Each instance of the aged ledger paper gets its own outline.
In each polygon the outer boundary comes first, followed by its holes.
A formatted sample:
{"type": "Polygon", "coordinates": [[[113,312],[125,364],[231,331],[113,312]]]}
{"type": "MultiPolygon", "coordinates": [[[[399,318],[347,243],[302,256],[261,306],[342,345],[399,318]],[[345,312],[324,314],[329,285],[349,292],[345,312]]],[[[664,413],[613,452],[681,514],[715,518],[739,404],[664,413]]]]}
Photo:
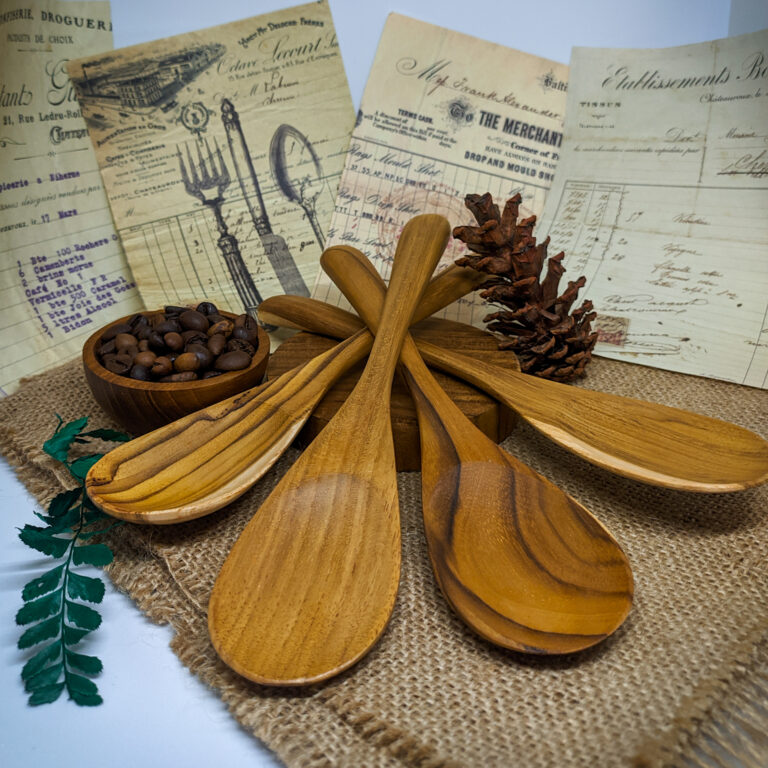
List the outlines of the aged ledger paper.
{"type": "MultiPolygon", "coordinates": [[[[491,192],[500,206],[518,191],[522,194],[521,216],[540,214],[560,156],[568,74],[567,66],[395,14],[388,16],[366,87],[349,149],[329,233],[329,243],[354,245],[372,259],[386,279],[399,232],[409,218],[420,213],[441,213],[453,226],[475,223],[464,205],[464,195],[491,192]]],[[[489,308],[478,297],[467,297],[446,310],[443,316],[480,325],[489,308]]],[[[313,292],[315,297],[347,306],[345,301],[324,273],[320,273],[313,292]]],[[[451,240],[439,267],[447,266],[466,250],[462,242],[451,240]]]]}
{"type": "Polygon", "coordinates": [[[143,308],[115,232],[86,128],[65,67],[68,59],[111,48],[112,36],[108,2],[19,2],[3,3],[0,15],[0,245],[3,257],[0,267],[0,331],[3,335],[3,363],[0,369],[0,395],[11,393],[22,379],[80,354],[85,338],[105,323],[143,308]]]}
{"type": "Polygon", "coordinates": [[[263,298],[281,292],[308,295],[317,272],[354,116],[354,112],[328,3],[319,2],[73,62],[69,66],[98,159],[114,219],[142,297],[149,308],[207,298],[234,312],[254,311],[263,298]]]}
{"type": "Polygon", "coordinates": [[[768,30],[747,35],[677,48],[654,50],[609,50],[577,48],[573,50],[563,153],[540,227],[552,237],[550,252],[565,251],[569,273],[588,277],[584,295],[594,301],[601,335],[595,353],[616,359],[765,388],[768,380],[768,30]]]}

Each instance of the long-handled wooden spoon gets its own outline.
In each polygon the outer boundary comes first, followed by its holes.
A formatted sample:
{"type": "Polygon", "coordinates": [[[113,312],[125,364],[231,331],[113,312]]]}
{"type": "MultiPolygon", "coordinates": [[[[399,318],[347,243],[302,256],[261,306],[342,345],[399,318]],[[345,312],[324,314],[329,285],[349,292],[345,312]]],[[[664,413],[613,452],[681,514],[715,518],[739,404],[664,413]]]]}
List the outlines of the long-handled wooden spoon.
{"type": "Polygon", "coordinates": [[[391,382],[402,342],[422,292],[446,244],[451,229],[441,216],[422,215],[408,221],[398,243],[390,286],[382,311],[380,329],[360,380],[340,410],[285,475],[238,538],[215,583],[209,605],[208,620],[212,641],[221,658],[237,672],[256,682],[274,685],[302,685],[325,679],[349,667],[369,650],[384,630],[394,605],[400,572],[400,530],[396,473],[389,412],[391,382]]]}
{"type": "MultiPolygon", "coordinates": [[[[138,523],[171,524],[203,516],[221,508],[241,495],[266,473],[304,425],[317,404],[337,379],[369,352],[374,339],[365,331],[298,368],[287,372],[277,379],[200,410],[122,445],[107,454],[90,469],[86,481],[89,495],[98,507],[116,517],[138,523]]],[[[471,291],[488,277],[470,269],[456,267],[446,271],[430,283],[413,319],[423,319],[471,291]]]]}
{"type": "MultiPolygon", "coordinates": [[[[546,479],[504,451],[474,426],[438,385],[421,358],[413,340],[408,333],[399,356],[416,406],[421,437],[422,467],[422,501],[426,535],[434,573],[445,596],[461,618],[483,637],[503,647],[536,654],[563,654],[587,648],[608,636],[623,622],[632,604],[633,580],[627,557],[609,533],[586,509],[546,479]]],[[[344,249],[329,248],[322,256],[323,267],[373,331],[377,330],[385,286],[377,274],[378,292],[356,282],[348,268],[357,257],[344,249]]]]}
{"type": "MultiPolygon", "coordinates": [[[[516,411],[535,428],[560,445],[594,464],[612,472],[649,484],[680,490],[704,492],[731,492],[758,485],[768,480],[768,442],[751,431],[730,423],[679,409],[615,395],[569,386],[497,367],[438,346],[416,340],[419,351],[430,365],[468,381],[516,411]]],[[[267,322],[345,338],[360,329],[362,321],[355,315],[327,304],[303,297],[277,296],[266,300],[259,308],[260,317],[267,322]]],[[[345,246],[333,248],[348,252],[349,281],[357,283],[368,296],[380,285],[378,275],[358,250],[345,246]]]]}

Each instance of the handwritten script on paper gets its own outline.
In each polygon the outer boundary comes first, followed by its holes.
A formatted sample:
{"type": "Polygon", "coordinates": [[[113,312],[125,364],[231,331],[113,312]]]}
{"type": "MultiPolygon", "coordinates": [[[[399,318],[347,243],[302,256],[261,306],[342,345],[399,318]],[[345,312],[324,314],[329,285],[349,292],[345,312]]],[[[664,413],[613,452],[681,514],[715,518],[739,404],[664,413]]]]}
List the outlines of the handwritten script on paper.
{"type": "MultiPolygon", "coordinates": [[[[560,154],[568,74],[566,66],[392,13],[387,20],[368,81],[346,160],[329,234],[329,244],[347,244],[357,247],[373,260],[386,280],[399,232],[410,217],[427,212],[443,214],[453,226],[474,223],[463,202],[466,194],[491,192],[500,205],[519,191],[523,196],[522,216],[541,212],[560,154]]],[[[452,305],[443,316],[481,325],[488,308],[480,299],[470,296],[452,305]]],[[[320,272],[312,295],[337,304],[346,304],[327,276],[320,272]]],[[[460,241],[451,241],[440,264],[446,267],[467,249],[460,241]]]]}
{"type": "Polygon", "coordinates": [[[103,177],[115,221],[142,296],[149,308],[208,298],[227,310],[253,312],[263,298],[276,293],[308,294],[319,265],[354,113],[328,3],[319,2],[76,61],[69,65],[103,177]]]}
{"type": "Polygon", "coordinates": [[[706,43],[662,50],[606,50],[577,48],[573,51],[563,154],[539,229],[552,236],[550,252],[565,251],[568,272],[587,277],[586,295],[611,325],[601,329],[597,355],[764,388],[768,387],[768,73],[768,31],[706,43]],[[624,320],[624,332],[616,334],[617,318],[624,320]]]}
{"type": "Polygon", "coordinates": [[[65,68],[68,59],[112,47],[109,4],[105,2],[49,2],[5,4],[0,14],[0,239],[4,258],[0,273],[0,326],[4,339],[4,357],[0,379],[0,396],[14,391],[20,378],[33,375],[79,354],[85,338],[107,322],[143,308],[116,235],[84,122],[65,68]]]}

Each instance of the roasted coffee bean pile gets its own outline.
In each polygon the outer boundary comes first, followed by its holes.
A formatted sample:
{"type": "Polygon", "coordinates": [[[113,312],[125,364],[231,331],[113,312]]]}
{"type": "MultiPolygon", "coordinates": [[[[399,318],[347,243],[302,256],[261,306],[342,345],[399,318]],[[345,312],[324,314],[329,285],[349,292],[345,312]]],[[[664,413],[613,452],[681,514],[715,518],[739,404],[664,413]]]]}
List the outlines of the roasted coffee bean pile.
{"type": "Polygon", "coordinates": [[[221,315],[215,305],[210,302],[202,302],[194,308],[166,306],[164,312],[155,315],[135,314],[129,321],[110,327],[102,336],[96,349],[97,360],[112,373],[143,381],[182,382],[204,379],[247,368],[258,347],[258,335],[256,319],[246,314],[240,315],[233,321],[221,315]]]}

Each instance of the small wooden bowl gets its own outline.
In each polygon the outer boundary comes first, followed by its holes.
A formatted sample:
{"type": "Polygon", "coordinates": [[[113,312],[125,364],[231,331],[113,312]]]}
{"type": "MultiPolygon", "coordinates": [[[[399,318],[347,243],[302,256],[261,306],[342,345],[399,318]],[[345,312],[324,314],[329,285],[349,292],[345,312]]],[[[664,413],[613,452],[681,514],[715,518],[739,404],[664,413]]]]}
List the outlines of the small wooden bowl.
{"type": "MultiPolygon", "coordinates": [[[[103,327],[88,338],[84,345],[82,357],[86,380],[96,401],[111,418],[132,435],[139,435],[157,428],[193,412],[259,384],[263,378],[269,357],[270,341],[268,335],[262,328],[258,328],[258,348],[248,368],[203,380],[176,383],[140,381],[112,373],[98,361],[95,350],[99,340],[108,328],[117,324],[126,322],[134,315],[129,315],[103,327]]],[[[233,321],[238,317],[231,313],[220,311],[221,315],[233,321]]],[[[142,313],[148,316],[159,314],[162,310],[142,313]]]]}

